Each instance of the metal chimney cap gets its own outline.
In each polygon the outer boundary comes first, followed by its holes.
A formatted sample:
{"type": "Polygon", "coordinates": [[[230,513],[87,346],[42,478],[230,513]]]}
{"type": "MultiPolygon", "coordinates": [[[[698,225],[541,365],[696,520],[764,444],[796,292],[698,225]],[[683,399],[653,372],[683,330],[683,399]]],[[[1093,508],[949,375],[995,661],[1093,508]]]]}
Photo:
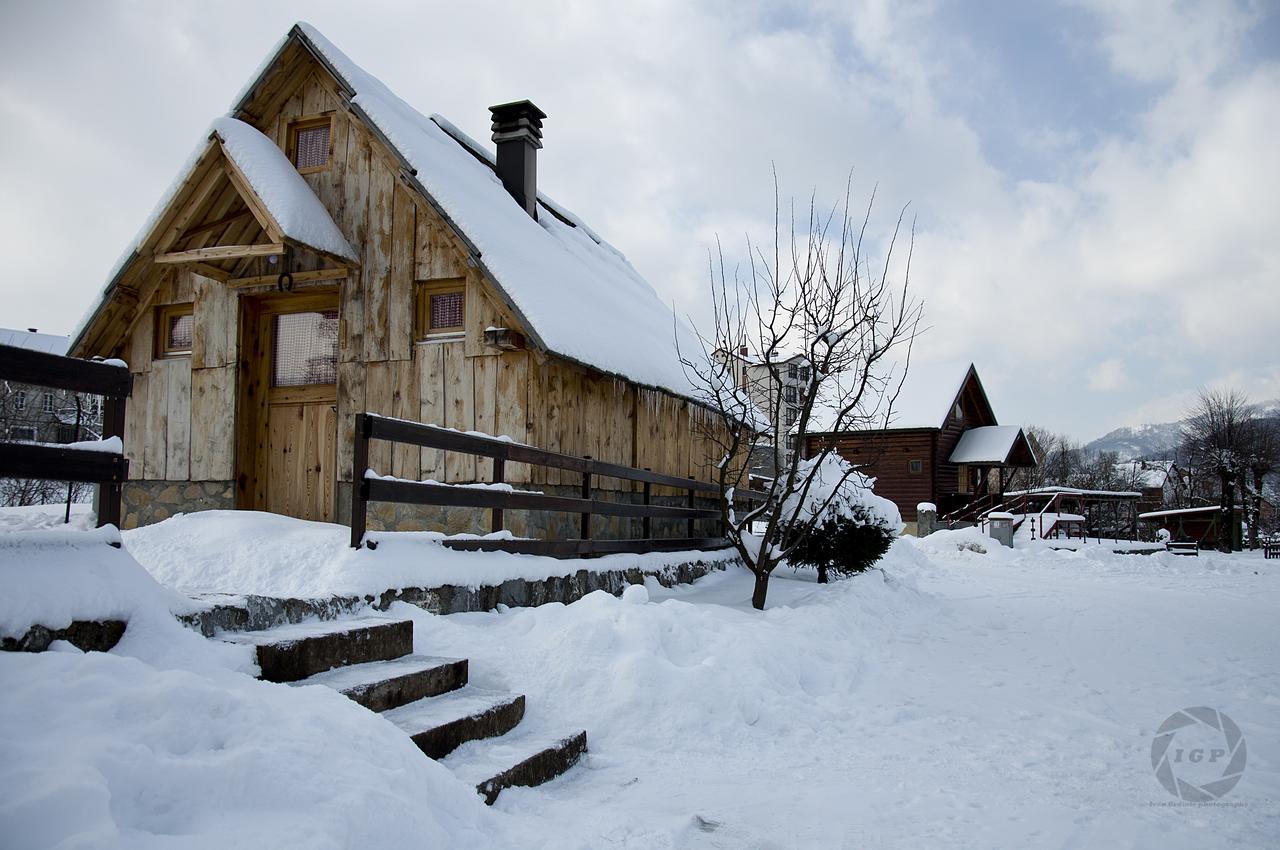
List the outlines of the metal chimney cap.
{"type": "Polygon", "coordinates": [[[521,118],[526,118],[539,122],[545,119],[547,115],[529,100],[526,99],[488,107],[495,122],[513,120],[521,118]]]}

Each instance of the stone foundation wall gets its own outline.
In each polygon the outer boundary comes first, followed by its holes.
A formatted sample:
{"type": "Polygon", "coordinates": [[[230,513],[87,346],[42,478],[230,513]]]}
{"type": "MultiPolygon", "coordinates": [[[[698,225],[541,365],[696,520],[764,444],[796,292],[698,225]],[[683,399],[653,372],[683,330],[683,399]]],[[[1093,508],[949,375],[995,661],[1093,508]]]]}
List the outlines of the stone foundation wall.
{"type": "Polygon", "coordinates": [[[235,508],[234,481],[206,481],[202,482],[147,480],[130,480],[122,487],[122,527],[128,529],[155,523],[178,513],[188,513],[208,510],[231,509],[235,508]]]}

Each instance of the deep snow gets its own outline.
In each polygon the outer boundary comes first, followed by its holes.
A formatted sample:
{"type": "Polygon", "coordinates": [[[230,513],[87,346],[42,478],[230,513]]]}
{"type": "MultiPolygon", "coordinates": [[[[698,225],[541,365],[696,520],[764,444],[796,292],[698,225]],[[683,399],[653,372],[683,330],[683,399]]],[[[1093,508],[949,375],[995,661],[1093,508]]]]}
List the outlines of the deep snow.
{"type": "Polygon", "coordinates": [[[651,583],[618,599],[598,592],[574,604],[439,617],[400,603],[390,613],[414,618],[417,652],[468,657],[476,685],[514,689],[529,696],[524,733],[560,734],[586,727],[591,751],[580,766],[547,787],[504,791],[494,810],[483,811],[463,785],[405,745],[387,723],[318,688],[293,689],[250,681],[239,647],[219,647],[171,624],[133,630],[111,654],[0,655],[0,832],[16,847],[50,846],[54,837],[89,828],[89,846],[230,846],[236,837],[257,846],[746,847],[1274,847],[1280,834],[1279,566],[1256,555],[1120,556],[1097,546],[1078,553],[1043,548],[1003,549],[971,531],[897,542],[878,570],[820,588],[807,573],[777,572],[763,614],[748,608],[752,576],[737,568],[673,590],[651,583]],[[1150,765],[1151,736],[1170,713],[1198,704],[1217,708],[1232,716],[1248,740],[1249,762],[1241,782],[1217,807],[1182,807],[1156,782],[1150,765]]]}

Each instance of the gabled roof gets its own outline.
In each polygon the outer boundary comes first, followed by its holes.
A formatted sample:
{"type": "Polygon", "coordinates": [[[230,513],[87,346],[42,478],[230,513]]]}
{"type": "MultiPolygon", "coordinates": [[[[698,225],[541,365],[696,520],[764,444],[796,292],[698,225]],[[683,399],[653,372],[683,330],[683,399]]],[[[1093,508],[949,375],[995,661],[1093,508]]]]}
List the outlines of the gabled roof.
{"type": "Polygon", "coordinates": [[[1022,428],[1015,426],[997,426],[975,427],[964,432],[952,452],[948,462],[956,464],[986,464],[1010,466],[1034,466],[1037,462],[1034,452],[1022,428]]]}
{"type": "Polygon", "coordinates": [[[267,215],[283,237],[323,254],[327,254],[358,264],[359,255],[346,240],[326,209],[291,162],[274,142],[250,125],[230,117],[215,119],[211,127],[211,135],[219,140],[223,151],[248,182],[267,215]]]}
{"type": "Polygon", "coordinates": [[[283,152],[256,128],[231,117],[215,118],[174,182],[170,185],[111,272],[102,293],[82,319],[71,339],[73,350],[86,341],[85,336],[106,307],[116,285],[143,256],[166,252],[218,192],[230,186],[240,198],[243,216],[255,219],[257,232],[269,241],[263,247],[275,243],[304,247],[344,264],[359,265],[359,256],[343,236],[331,216],[283,152]]]}
{"type": "MultiPolygon", "coordinates": [[[[473,260],[508,303],[535,342],[548,351],[608,373],[685,396],[700,395],[681,367],[677,350],[686,357],[700,357],[702,349],[692,329],[659,296],[619,252],[540,191],[538,201],[547,213],[534,220],[512,199],[494,173],[492,155],[440,117],[428,117],[407,104],[379,80],[361,68],[311,25],[300,22],[289,32],[275,55],[280,56],[292,39],[297,39],[327,68],[350,98],[352,111],[362,116],[406,167],[408,180],[444,217],[471,248],[473,260]]],[[[237,103],[236,111],[244,107],[272,66],[270,62],[237,103]]]]}
{"type": "MultiPolygon", "coordinates": [[[[906,378],[892,406],[889,427],[899,429],[942,428],[967,387],[971,387],[976,401],[982,408],[980,419],[996,424],[995,416],[973,364],[968,361],[937,361],[930,363],[920,363],[912,361],[906,371],[906,378]]],[[[969,417],[973,418],[974,414],[966,410],[969,417]]]]}

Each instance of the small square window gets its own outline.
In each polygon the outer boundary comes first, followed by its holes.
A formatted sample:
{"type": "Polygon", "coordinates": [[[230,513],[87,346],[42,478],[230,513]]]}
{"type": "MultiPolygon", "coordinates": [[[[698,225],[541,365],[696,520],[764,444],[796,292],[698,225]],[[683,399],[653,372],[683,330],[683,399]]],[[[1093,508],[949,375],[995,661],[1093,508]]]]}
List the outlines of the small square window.
{"type": "Polygon", "coordinates": [[[273,319],[273,387],[283,387],[336,384],[338,345],[338,314],[336,310],[279,314],[273,319]]]}
{"type": "Polygon", "coordinates": [[[328,117],[300,120],[291,125],[289,143],[289,155],[299,172],[304,174],[325,169],[330,161],[331,134],[331,123],[328,117]]]}
{"type": "Polygon", "coordinates": [[[26,407],[26,392],[21,390],[15,392],[14,403],[14,409],[17,411],[23,411],[26,407]]]}
{"type": "Polygon", "coordinates": [[[911,474],[918,474],[922,472],[923,465],[922,460],[915,459],[909,461],[909,470],[911,474]]]}
{"type": "Polygon", "coordinates": [[[162,306],[158,312],[157,331],[157,357],[163,357],[187,355],[191,353],[192,347],[194,323],[191,303],[162,306]]]}
{"type": "Polygon", "coordinates": [[[438,335],[459,333],[464,330],[465,314],[465,282],[460,280],[428,283],[419,287],[417,307],[418,339],[438,335]]]}
{"type": "Polygon", "coordinates": [[[42,403],[42,412],[48,414],[54,412],[54,395],[51,393],[44,393],[42,403]]]}

